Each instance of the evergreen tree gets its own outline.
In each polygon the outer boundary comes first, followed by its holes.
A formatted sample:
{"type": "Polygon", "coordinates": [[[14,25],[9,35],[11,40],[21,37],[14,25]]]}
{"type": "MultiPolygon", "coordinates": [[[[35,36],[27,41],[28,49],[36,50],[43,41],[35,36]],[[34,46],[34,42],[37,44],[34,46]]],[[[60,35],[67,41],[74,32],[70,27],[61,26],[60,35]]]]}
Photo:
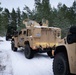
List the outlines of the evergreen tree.
{"type": "Polygon", "coordinates": [[[68,8],[67,15],[68,20],[69,19],[71,25],[76,25],[76,1],[74,1],[72,6],[68,8]]]}
{"type": "Polygon", "coordinates": [[[51,9],[50,1],[48,0],[35,0],[35,5],[36,15],[37,21],[41,21],[43,19],[47,19],[49,22],[49,26],[52,26],[53,20],[52,22],[53,18],[53,15],[52,17],[53,13],[52,8],[51,9]]]}
{"type": "Polygon", "coordinates": [[[6,30],[10,24],[10,13],[8,9],[6,8],[5,8],[2,14],[3,14],[3,20],[2,18],[3,22],[3,25],[6,30]]]}
{"type": "Polygon", "coordinates": [[[63,38],[66,34],[68,27],[69,29],[70,24],[69,20],[66,16],[67,8],[66,6],[59,3],[58,8],[57,14],[54,20],[53,21],[53,26],[58,27],[62,29],[62,36],[63,38]]]}
{"type": "Polygon", "coordinates": [[[60,27],[62,30],[62,36],[64,36],[68,27],[72,25],[76,25],[76,1],[74,1],[71,7],[67,7],[64,3],[62,6],[62,3],[59,3],[57,8],[54,8],[52,9],[49,1],[51,0],[34,0],[35,2],[35,9],[34,9],[31,11],[25,4],[24,11],[22,11],[22,14],[19,8],[18,7],[16,12],[13,7],[11,14],[7,8],[6,7],[3,12],[3,8],[1,6],[1,2],[0,5],[0,33],[2,33],[4,29],[6,31],[7,28],[10,27],[12,27],[10,28],[16,30],[18,26],[18,30],[20,30],[20,29],[25,27],[22,22],[23,20],[27,18],[35,20],[38,22],[42,21],[42,19],[47,19],[49,22],[49,26],[51,26],[60,27]]]}
{"type": "Polygon", "coordinates": [[[39,22],[42,20],[42,4],[41,0],[35,0],[35,18],[36,16],[35,20],[39,22]]]}
{"type": "Polygon", "coordinates": [[[21,16],[22,20],[26,19],[27,18],[27,14],[23,11],[21,16]]]}
{"type": "MultiPolygon", "coordinates": [[[[0,35],[2,32],[2,27],[3,29],[2,24],[2,11],[3,9],[0,5],[0,35]]],[[[1,1],[0,4],[1,6],[1,1]]]]}
{"type": "Polygon", "coordinates": [[[17,25],[20,26],[21,24],[21,12],[19,6],[17,9],[17,25]]]}
{"type": "Polygon", "coordinates": [[[74,19],[74,25],[76,25],[76,1],[74,1],[73,4],[72,9],[73,7],[74,15],[73,13],[74,19]]]}
{"type": "Polygon", "coordinates": [[[48,19],[50,14],[50,10],[51,8],[50,7],[49,0],[42,0],[42,10],[43,18],[48,19]]]}
{"type": "Polygon", "coordinates": [[[72,7],[70,7],[67,14],[67,18],[70,20],[70,24],[73,25],[74,25],[74,12],[72,7]]]}
{"type": "Polygon", "coordinates": [[[18,23],[20,23],[17,28],[18,32],[19,31],[26,26],[23,24],[23,20],[27,18],[27,16],[25,12],[22,12],[22,14],[20,14],[20,19],[19,20],[20,22],[18,23]]]}
{"type": "Polygon", "coordinates": [[[15,31],[17,28],[17,14],[14,9],[13,7],[11,15],[11,20],[10,18],[11,22],[11,26],[15,31]]]}
{"type": "Polygon", "coordinates": [[[33,19],[33,15],[34,13],[30,10],[28,6],[25,5],[24,9],[28,19],[33,19]]]}

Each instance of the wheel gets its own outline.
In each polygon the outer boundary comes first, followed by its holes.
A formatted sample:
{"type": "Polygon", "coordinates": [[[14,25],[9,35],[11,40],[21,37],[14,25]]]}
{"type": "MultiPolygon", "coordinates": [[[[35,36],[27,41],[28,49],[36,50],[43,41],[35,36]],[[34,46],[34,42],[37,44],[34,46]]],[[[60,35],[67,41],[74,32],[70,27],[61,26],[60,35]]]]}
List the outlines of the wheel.
{"type": "Polygon", "coordinates": [[[13,51],[17,51],[17,47],[15,47],[15,42],[13,41],[11,41],[11,48],[13,51]]]}
{"type": "Polygon", "coordinates": [[[68,60],[66,56],[67,55],[65,55],[62,53],[58,53],[55,57],[53,61],[53,69],[54,75],[70,75],[69,67],[68,60]]]}
{"type": "Polygon", "coordinates": [[[24,53],[26,58],[29,59],[33,58],[34,54],[33,50],[31,49],[29,45],[26,45],[25,48],[24,53]]]}
{"type": "Polygon", "coordinates": [[[76,26],[72,26],[69,31],[70,33],[75,34],[76,34],[76,26]]]}
{"type": "Polygon", "coordinates": [[[50,51],[49,52],[48,50],[47,55],[51,58],[55,57],[52,55],[52,50],[50,51]]]}

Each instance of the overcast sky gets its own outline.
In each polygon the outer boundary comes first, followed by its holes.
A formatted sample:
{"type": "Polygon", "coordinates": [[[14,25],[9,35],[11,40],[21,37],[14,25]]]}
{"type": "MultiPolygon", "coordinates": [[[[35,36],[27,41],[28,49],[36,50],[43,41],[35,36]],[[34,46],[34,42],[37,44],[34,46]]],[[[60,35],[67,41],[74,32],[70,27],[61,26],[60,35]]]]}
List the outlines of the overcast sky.
{"type": "MultiPolygon", "coordinates": [[[[12,8],[15,8],[15,11],[18,7],[22,10],[24,9],[22,8],[26,5],[32,10],[34,7],[34,0],[0,0],[1,4],[0,6],[6,8],[8,8],[11,12],[12,8]]],[[[66,4],[68,7],[72,6],[72,5],[74,1],[75,0],[50,0],[50,3],[52,7],[57,7],[58,3],[61,2],[62,4],[66,4]]]]}

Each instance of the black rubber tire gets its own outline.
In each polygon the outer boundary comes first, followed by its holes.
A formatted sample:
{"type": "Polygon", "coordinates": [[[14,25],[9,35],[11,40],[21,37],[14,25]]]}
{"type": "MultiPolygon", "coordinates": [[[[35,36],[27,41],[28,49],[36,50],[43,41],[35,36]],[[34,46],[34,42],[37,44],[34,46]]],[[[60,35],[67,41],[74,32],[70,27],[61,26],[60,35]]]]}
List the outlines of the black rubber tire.
{"type": "Polygon", "coordinates": [[[63,53],[60,53],[56,54],[56,55],[53,61],[53,69],[54,75],[70,75],[69,67],[68,60],[66,56],[66,55],[63,54],[63,53]]]}
{"type": "Polygon", "coordinates": [[[76,43],[76,34],[70,34],[67,36],[67,40],[68,44],[76,43]]]}
{"type": "Polygon", "coordinates": [[[34,57],[34,53],[32,49],[31,49],[29,45],[26,45],[25,47],[24,54],[27,59],[30,59],[34,57]]]}
{"type": "Polygon", "coordinates": [[[47,54],[50,58],[54,58],[54,56],[52,54],[52,50],[50,51],[48,51],[47,54]]]}
{"type": "Polygon", "coordinates": [[[72,26],[69,31],[70,33],[75,34],[76,34],[76,26],[72,26]]]}
{"type": "Polygon", "coordinates": [[[14,43],[16,42],[12,41],[11,42],[11,49],[16,52],[17,50],[17,46],[16,48],[14,43]]]}

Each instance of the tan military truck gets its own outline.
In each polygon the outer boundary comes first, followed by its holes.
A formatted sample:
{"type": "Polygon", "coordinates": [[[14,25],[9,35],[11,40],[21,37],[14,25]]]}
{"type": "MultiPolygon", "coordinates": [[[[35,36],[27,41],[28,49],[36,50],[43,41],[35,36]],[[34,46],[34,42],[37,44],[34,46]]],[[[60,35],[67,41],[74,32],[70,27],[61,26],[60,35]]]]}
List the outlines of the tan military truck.
{"type": "Polygon", "coordinates": [[[22,29],[18,34],[16,32],[16,35],[12,37],[11,46],[11,47],[13,51],[18,51],[16,50],[20,47],[23,47],[24,49],[24,53],[26,58],[31,59],[29,58],[33,58],[34,54],[40,52],[38,53],[47,52],[48,56],[52,57],[52,49],[56,48],[54,47],[58,45],[58,43],[61,39],[61,29],[56,27],[48,27],[48,21],[46,20],[45,22],[43,21],[39,23],[38,23],[35,21],[29,20],[27,19],[22,22],[25,24],[26,28],[22,29]]]}
{"type": "Polygon", "coordinates": [[[54,58],[53,65],[53,69],[54,75],[67,75],[75,74],[76,75],[76,26],[72,26],[69,30],[69,31],[64,44],[57,46],[55,51],[54,54],[55,55],[54,58]],[[70,73],[71,73],[72,74],[70,74],[70,73]]]}

